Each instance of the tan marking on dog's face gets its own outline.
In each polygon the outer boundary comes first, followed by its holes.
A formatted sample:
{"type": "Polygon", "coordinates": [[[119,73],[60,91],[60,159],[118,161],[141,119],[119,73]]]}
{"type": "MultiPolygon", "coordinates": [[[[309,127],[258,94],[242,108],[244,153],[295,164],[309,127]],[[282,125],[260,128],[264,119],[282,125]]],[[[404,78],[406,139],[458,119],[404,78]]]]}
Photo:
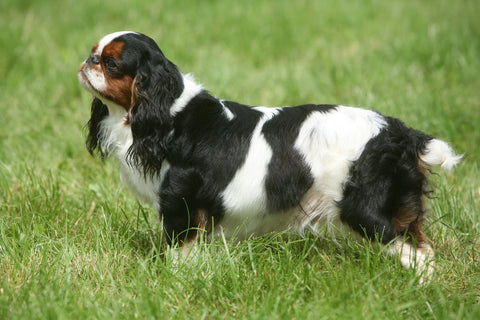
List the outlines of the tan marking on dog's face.
{"type": "Polygon", "coordinates": [[[104,47],[100,61],[106,81],[106,87],[101,94],[106,98],[123,107],[128,112],[132,104],[132,90],[134,79],[130,76],[125,74],[122,68],[122,64],[121,55],[123,51],[124,44],[123,42],[113,41],[104,47]]]}
{"type": "Polygon", "coordinates": [[[89,91],[102,100],[108,100],[120,106],[129,111],[134,102],[134,98],[132,92],[134,88],[134,79],[130,76],[123,73],[122,66],[122,54],[125,43],[121,41],[114,41],[123,34],[130,32],[119,32],[105,36],[96,44],[92,48],[90,57],[81,63],[78,73],[78,78],[81,84],[89,91]]]}

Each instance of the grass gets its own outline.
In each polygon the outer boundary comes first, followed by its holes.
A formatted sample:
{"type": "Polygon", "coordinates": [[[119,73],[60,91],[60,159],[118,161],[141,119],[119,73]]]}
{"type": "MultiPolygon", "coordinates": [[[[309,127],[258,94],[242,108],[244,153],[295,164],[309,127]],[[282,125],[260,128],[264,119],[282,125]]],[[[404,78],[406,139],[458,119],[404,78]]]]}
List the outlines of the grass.
{"type": "Polygon", "coordinates": [[[0,319],[110,319],[206,318],[285,319],[478,319],[480,315],[480,160],[480,77],[480,3],[476,1],[322,1],[217,1],[103,1],[3,0],[0,5],[0,121],[0,319]],[[436,190],[426,231],[436,245],[437,275],[427,286],[417,286],[415,273],[401,268],[398,260],[383,254],[369,244],[341,241],[341,247],[329,240],[309,236],[302,240],[292,235],[271,235],[233,244],[218,239],[203,248],[199,257],[186,265],[174,266],[168,254],[160,254],[162,235],[156,215],[138,204],[120,184],[115,163],[91,158],[85,150],[83,126],[89,117],[89,97],[76,81],[76,70],[93,45],[105,33],[127,29],[142,31],[156,39],[166,55],[185,72],[193,72],[201,83],[219,97],[254,104],[273,106],[317,102],[369,107],[402,119],[409,125],[451,142],[459,153],[465,153],[465,160],[452,174],[440,173],[432,177],[436,190]]]}

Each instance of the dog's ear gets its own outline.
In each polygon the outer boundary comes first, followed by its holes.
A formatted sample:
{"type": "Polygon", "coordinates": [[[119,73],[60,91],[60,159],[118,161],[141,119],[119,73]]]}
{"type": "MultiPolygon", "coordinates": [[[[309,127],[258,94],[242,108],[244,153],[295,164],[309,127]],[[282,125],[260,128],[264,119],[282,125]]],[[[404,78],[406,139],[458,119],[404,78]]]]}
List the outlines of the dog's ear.
{"type": "Polygon", "coordinates": [[[163,56],[160,49],[147,57],[139,65],[132,89],[132,106],[130,110],[129,119],[131,125],[133,141],[132,145],[129,150],[128,157],[131,164],[135,167],[143,169],[144,175],[154,175],[159,173],[161,168],[162,163],[166,155],[167,141],[168,135],[172,129],[172,119],[170,115],[170,108],[177,97],[178,98],[183,90],[183,78],[176,66],[163,56]]]}
{"type": "Polygon", "coordinates": [[[87,134],[86,143],[86,147],[90,154],[93,155],[98,151],[103,159],[106,155],[100,146],[102,138],[100,134],[100,125],[101,121],[109,115],[108,107],[98,98],[94,97],[92,102],[91,109],[91,116],[86,126],[87,134]]]}

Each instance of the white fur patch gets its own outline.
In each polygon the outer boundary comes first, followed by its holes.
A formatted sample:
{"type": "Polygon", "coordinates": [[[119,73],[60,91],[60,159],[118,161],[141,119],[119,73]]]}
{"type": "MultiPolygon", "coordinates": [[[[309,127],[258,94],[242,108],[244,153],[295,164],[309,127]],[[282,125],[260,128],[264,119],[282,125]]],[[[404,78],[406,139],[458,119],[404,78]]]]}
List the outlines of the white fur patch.
{"type": "Polygon", "coordinates": [[[98,43],[98,46],[94,54],[96,54],[100,56],[102,54],[104,47],[117,38],[123,35],[131,33],[135,34],[139,34],[138,33],[131,31],[118,31],[120,32],[115,32],[104,36],[98,43]]]}
{"type": "Polygon", "coordinates": [[[378,134],[386,124],[382,116],[372,111],[342,106],[338,106],[336,110],[325,112],[313,112],[303,123],[295,143],[295,148],[300,152],[311,169],[314,180],[313,186],[307,193],[301,203],[301,212],[297,214],[298,220],[296,229],[301,232],[304,228],[309,227],[315,230],[320,223],[324,225],[336,224],[339,216],[339,211],[335,203],[342,199],[344,183],[347,179],[351,163],[359,158],[367,142],[378,134]]]}
{"type": "Polygon", "coordinates": [[[222,103],[224,113],[226,117],[229,121],[233,120],[235,117],[235,116],[229,108],[225,106],[224,101],[225,100],[220,100],[221,105],[222,103]]]}
{"type": "Polygon", "coordinates": [[[148,176],[145,178],[142,172],[139,171],[138,168],[133,168],[127,164],[124,160],[120,160],[120,176],[121,180],[139,201],[152,207],[156,213],[160,211],[159,195],[161,182],[166,172],[169,168],[169,163],[165,161],[162,164],[161,172],[159,176],[152,178],[148,176]]]}
{"type": "Polygon", "coordinates": [[[102,70],[99,65],[93,65],[87,66],[84,61],[78,73],[78,78],[83,87],[87,89],[89,92],[98,97],[100,97],[98,92],[103,92],[107,87],[106,80],[102,70]]]}
{"type": "Polygon", "coordinates": [[[416,273],[420,276],[420,282],[431,280],[434,270],[434,252],[432,248],[427,244],[417,248],[414,247],[410,244],[405,242],[401,239],[397,239],[392,243],[388,246],[390,253],[400,256],[400,260],[403,267],[408,268],[415,268],[416,273]]]}
{"type": "Polygon", "coordinates": [[[170,112],[171,116],[175,116],[178,113],[182,111],[191,100],[203,90],[203,88],[200,84],[196,83],[194,78],[192,74],[183,75],[183,80],[184,88],[182,93],[179,98],[176,99],[173,104],[170,108],[170,112]]]}
{"type": "MultiPolygon", "coordinates": [[[[262,107],[253,108],[264,113],[264,114],[257,124],[252,135],[249,149],[244,164],[238,170],[230,183],[222,193],[223,202],[227,213],[219,224],[226,236],[231,237],[237,228],[245,226],[245,233],[253,235],[258,227],[265,227],[267,222],[259,219],[258,214],[266,214],[266,192],[264,183],[268,172],[268,168],[272,155],[272,149],[265,139],[261,131],[265,122],[269,120],[278,113],[277,109],[262,107]],[[252,218],[253,225],[247,221],[252,218]]],[[[267,227],[275,225],[274,221],[269,221],[267,227]]]]}

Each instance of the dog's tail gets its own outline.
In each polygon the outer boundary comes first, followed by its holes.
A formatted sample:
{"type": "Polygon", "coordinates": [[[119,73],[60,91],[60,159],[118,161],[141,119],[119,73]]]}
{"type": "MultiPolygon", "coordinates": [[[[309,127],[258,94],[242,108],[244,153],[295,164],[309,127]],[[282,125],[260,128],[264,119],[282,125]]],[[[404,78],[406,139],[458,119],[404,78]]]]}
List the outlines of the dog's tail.
{"type": "Polygon", "coordinates": [[[418,156],[421,161],[421,165],[426,168],[440,166],[442,170],[450,171],[453,167],[457,165],[463,157],[463,155],[456,155],[452,148],[445,142],[441,140],[434,138],[427,143],[423,152],[418,156]]]}

